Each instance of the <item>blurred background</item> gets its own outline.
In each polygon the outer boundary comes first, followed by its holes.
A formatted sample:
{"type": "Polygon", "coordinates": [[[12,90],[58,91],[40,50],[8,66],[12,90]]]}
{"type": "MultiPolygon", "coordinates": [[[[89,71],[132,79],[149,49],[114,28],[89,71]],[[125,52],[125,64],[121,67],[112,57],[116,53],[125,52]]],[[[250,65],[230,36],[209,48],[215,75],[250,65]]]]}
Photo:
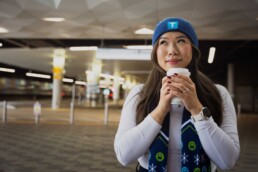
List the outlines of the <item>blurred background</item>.
{"type": "MultiPolygon", "coordinates": [[[[84,0],[0,0],[0,68],[15,69],[6,71],[0,70],[0,82],[1,100],[14,99],[37,99],[46,98],[51,99],[53,86],[53,75],[59,73],[55,69],[54,59],[60,56],[64,59],[60,68],[62,84],[60,93],[62,98],[71,97],[71,86],[76,83],[76,92],[87,99],[87,87],[89,100],[91,96],[90,85],[95,85],[98,93],[103,94],[104,89],[109,88],[111,100],[114,95],[116,100],[124,98],[130,88],[137,83],[144,83],[151,68],[150,59],[151,39],[153,30],[158,21],[167,17],[181,17],[190,21],[195,28],[200,42],[200,49],[202,53],[202,58],[200,64],[202,71],[211,77],[216,83],[220,83],[228,88],[236,105],[241,104],[242,110],[250,112],[258,112],[257,70],[258,56],[257,50],[258,42],[258,6],[256,0],[237,0],[233,2],[229,0],[208,1],[204,0],[184,0],[180,1],[174,0],[84,0]],[[215,48],[215,55],[213,61],[207,62],[211,46],[215,48]],[[28,72],[48,75],[48,78],[42,78],[27,76],[28,72]]],[[[101,102],[100,94],[96,98],[101,102]]]]}

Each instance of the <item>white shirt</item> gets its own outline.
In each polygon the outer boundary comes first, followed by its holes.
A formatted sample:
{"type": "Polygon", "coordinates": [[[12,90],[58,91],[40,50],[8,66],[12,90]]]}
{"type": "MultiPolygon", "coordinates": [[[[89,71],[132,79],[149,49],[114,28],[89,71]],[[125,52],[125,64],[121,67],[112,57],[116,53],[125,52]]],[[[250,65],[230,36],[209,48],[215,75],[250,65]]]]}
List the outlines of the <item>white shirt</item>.
{"type": "MultiPolygon", "coordinates": [[[[124,104],[118,129],[115,138],[114,147],[117,158],[122,165],[127,165],[138,160],[141,166],[148,169],[148,150],[154,139],[160,131],[162,126],[159,124],[149,115],[138,125],[136,123],[136,109],[139,99],[138,93],[142,90],[143,85],[136,85],[131,91],[127,97],[124,104]]],[[[212,163],[212,171],[215,171],[216,167],[223,170],[232,168],[239,157],[240,149],[237,127],[237,122],[235,110],[232,100],[227,90],[222,85],[216,85],[222,97],[223,113],[223,120],[220,127],[215,123],[212,117],[209,120],[193,122],[198,134],[203,147],[206,153],[209,157],[212,163]]],[[[183,105],[179,107],[178,105],[172,105],[173,107],[170,113],[169,144],[168,151],[168,172],[177,172],[181,171],[181,129],[181,124],[183,112],[183,105]]]]}

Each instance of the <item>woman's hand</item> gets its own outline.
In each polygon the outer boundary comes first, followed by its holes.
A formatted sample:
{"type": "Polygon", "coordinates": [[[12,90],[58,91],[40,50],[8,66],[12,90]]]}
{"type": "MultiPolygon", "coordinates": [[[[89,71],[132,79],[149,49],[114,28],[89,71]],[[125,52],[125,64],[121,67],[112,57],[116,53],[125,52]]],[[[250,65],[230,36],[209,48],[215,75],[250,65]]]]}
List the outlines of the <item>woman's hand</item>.
{"type": "Polygon", "coordinates": [[[164,76],[162,80],[162,86],[160,90],[160,98],[159,102],[157,106],[151,113],[152,117],[160,124],[162,124],[164,119],[166,115],[170,110],[171,102],[172,97],[173,99],[172,90],[172,86],[171,77],[169,76],[164,76]]]}
{"type": "Polygon", "coordinates": [[[172,87],[171,94],[174,96],[178,97],[183,101],[184,105],[189,112],[191,112],[192,115],[195,115],[199,113],[203,107],[199,100],[197,96],[195,85],[192,80],[188,77],[183,75],[177,74],[175,75],[173,75],[171,80],[172,82],[172,87]]]}
{"type": "Polygon", "coordinates": [[[170,110],[171,102],[172,96],[173,98],[172,91],[172,85],[171,76],[166,76],[162,78],[162,86],[160,90],[160,99],[158,104],[158,108],[159,107],[163,109],[165,113],[168,113],[170,110]]]}

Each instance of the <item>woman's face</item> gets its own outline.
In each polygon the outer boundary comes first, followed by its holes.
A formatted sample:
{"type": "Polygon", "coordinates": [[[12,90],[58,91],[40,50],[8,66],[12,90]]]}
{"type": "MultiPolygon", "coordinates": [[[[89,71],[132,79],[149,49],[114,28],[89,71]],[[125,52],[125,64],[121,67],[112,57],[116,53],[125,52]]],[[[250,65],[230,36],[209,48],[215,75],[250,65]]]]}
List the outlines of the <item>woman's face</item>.
{"type": "Polygon", "coordinates": [[[157,60],[160,67],[166,71],[167,71],[171,68],[177,68],[182,67],[180,68],[185,68],[188,66],[192,59],[192,47],[190,39],[184,34],[180,32],[167,32],[162,35],[158,41],[157,54],[157,60]]]}

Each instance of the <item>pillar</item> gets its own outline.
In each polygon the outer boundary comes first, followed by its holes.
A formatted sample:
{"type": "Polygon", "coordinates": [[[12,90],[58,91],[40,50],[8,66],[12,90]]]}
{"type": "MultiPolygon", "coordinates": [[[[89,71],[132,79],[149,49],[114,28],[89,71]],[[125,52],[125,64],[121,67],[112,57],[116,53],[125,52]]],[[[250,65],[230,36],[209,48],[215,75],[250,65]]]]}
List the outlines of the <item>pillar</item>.
{"type": "Polygon", "coordinates": [[[232,99],[234,100],[234,64],[228,64],[227,73],[227,88],[230,94],[232,99]]]}
{"type": "Polygon", "coordinates": [[[113,82],[113,100],[115,104],[115,105],[119,105],[118,104],[120,97],[120,85],[122,81],[120,77],[120,67],[118,61],[115,61],[114,65],[114,69],[113,74],[114,75],[113,82]]]}
{"type": "Polygon", "coordinates": [[[97,106],[97,102],[98,94],[100,93],[99,86],[99,78],[101,71],[101,64],[98,62],[93,62],[92,67],[92,71],[88,71],[86,72],[87,88],[86,96],[87,98],[87,102],[90,102],[90,106],[92,107],[96,107],[97,106]]]}
{"type": "Polygon", "coordinates": [[[113,83],[113,99],[115,104],[118,105],[118,104],[120,97],[120,84],[121,80],[115,79],[113,83]]]}
{"type": "Polygon", "coordinates": [[[63,74],[64,70],[63,70],[65,62],[65,50],[61,49],[58,49],[54,51],[53,68],[53,80],[52,97],[52,109],[55,109],[60,108],[61,104],[62,96],[61,98],[62,88],[62,84],[63,74]]]}

